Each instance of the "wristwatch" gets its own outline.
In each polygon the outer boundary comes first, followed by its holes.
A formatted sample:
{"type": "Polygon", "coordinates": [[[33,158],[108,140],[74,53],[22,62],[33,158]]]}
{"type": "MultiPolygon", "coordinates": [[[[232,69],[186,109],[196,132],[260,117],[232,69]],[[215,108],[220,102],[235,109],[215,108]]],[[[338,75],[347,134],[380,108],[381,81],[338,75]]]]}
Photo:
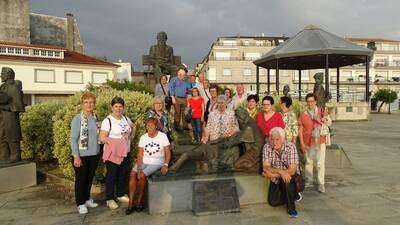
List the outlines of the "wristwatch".
{"type": "Polygon", "coordinates": [[[167,168],[169,164],[168,163],[164,163],[163,166],[167,166],[167,168]]]}

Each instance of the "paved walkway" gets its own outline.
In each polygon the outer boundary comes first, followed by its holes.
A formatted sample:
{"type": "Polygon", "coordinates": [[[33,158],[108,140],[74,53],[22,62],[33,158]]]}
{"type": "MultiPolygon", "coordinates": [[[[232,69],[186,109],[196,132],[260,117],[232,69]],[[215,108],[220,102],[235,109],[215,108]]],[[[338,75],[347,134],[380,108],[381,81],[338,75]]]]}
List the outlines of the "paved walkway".
{"type": "Polygon", "coordinates": [[[292,224],[325,225],[347,224],[396,225],[400,224],[400,183],[399,179],[400,169],[400,124],[400,114],[380,115],[371,115],[371,121],[365,122],[344,122],[334,123],[333,127],[336,134],[333,141],[340,144],[345,150],[353,164],[354,169],[330,170],[327,181],[327,194],[319,194],[313,191],[306,192],[303,199],[297,206],[299,213],[299,218],[295,219],[288,218],[283,207],[272,208],[267,205],[254,205],[242,208],[241,213],[216,215],[196,217],[189,212],[164,215],[150,215],[143,213],[125,216],[123,209],[112,211],[108,210],[104,204],[93,210],[86,216],[81,216],[77,214],[72,200],[64,200],[60,193],[43,185],[23,190],[0,195],[0,225],[15,224],[134,224],[168,225],[199,224],[234,225],[245,224],[256,225],[261,224],[275,225],[292,224]]]}

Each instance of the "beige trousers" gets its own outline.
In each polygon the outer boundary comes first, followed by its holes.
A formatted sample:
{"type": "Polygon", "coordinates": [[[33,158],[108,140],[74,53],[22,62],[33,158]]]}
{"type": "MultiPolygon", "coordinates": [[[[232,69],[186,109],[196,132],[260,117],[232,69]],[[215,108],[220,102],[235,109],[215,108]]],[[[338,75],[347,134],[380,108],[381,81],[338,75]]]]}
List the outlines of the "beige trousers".
{"type": "Polygon", "coordinates": [[[316,146],[312,148],[305,154],[306,158],[305,169],[305,175],[306,185],[313,185],[315,179],[314,178],[314,169],[316,172],[316,180],[318,185],[324,185],[325,177],[325,160],[326,144],[324,143],[322,144],[316,145],[316,146]]]}

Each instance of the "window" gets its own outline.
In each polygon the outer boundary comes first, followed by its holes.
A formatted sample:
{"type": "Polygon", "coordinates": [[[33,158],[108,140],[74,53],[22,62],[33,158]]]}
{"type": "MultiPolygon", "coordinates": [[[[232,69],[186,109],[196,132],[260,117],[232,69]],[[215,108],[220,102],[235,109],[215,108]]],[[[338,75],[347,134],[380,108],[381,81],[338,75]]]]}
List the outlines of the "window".
{"type": "Polygon", "coordinates": [[[232,72],[230,68],[224,68],[223,71],[223,75],[226,76],[231,76],[232,75],[231,71],[232,72]]]}
{"type": "Polygon", "coordinates": [[[0,53],[6,53],[7,52],[6,47],[0,47],[0,53]]]}
{"type": "Polygon", "coordinates": [[[251,76],[252,75],[252,71],[251,68],[245,68],[243,71],[243,75],[247,76],[251,76]]]}
{"type": "Polygon", "coordinates": [[[54,55],[54,51],[48,51],[48,56],[53,57],[54,55]]]}
{"type": "Polygon", "coordinates": [[[41,50],[40,53],[41,56],[47,56],[47,54],[45,50],[41,50]]]}
{"type": "Polygon", "coordinates": [[[237,41],[235,40],[223,40],[223,45],[226,46],[236,46],[237,45],[237,41]]]}
{"type": "Polygon", "coordinates": [[[23,52],[24,55],[29,55],[29,49],[25,49],[24,47],[23,52]]]}
{"type": "Polygon", "coordinates": [[[36,69],[35,72],[35,82],[38,83],[55,83],[55,72],[56,71],[52,70],[36,69]]]}
{"type": "Polygon", "coordinates": [[[80,84],[84,83],[83,82],[83,75],[82,71],[65,71],[65,83],[80,84]]]}
{"type": "Polygon", "coordinates": [[[8,50],[9,55],[10,54],[14,54],[15,52],[15,48],[13,48],[9,47],[8,50]]]}
{"type": "Polygon", "coordinates": [[[215,55],[216,60],[230,60],[230,52],[216,52],[215,55]]]}
{"type": "MultiPolygon", "coordinates": [[[[301,80],[304,81],[309,81],[310,79],[310,72],[306,70],[302,70],[301,73],[301,80]]],[[[296,81],[300,80],[298,78],[299,73],[298,75],[298,72],[294,72],[293,77],[294,75],[294,80],[296,81]]],[[[275,73],[275,70],[271,70],[271,72],[274,71],[275,73]]],[[[286,72],[288,71],[283,71],[286,72]]],[[[280,72],[282,72],[281,70],[280,72]]]]}
{"type": "Polygon", "coordinates": [[[260,58],[261,54],[262,53],[245,53],[245,60],[255,60],[259,58],[260,58]]]}
{"type": "Polygon", "coordinates": [[[36,56],[40,55],[40,51],[36,49],[34,49],[33,52],[34,55],[36,56]]]}
{"type": "Polygon", "coordinates": [[[56,57],[60,57],[61,53],[60,55],[60,52],[56,51],[55,53],[54,51],[54,56],[56,57]]]}
{"type": "Polygon", "coordinates": [[[208,79],[211,80],[216,80],[216,68],[212,67],[209,67],[207,74],[208,75],[208,79]]]}
{"type": "Polygon", "coordinates": [[[16,54],[22,54],[22,49],[20,48],[16,48],[16,54]]]}
{"type": "Polygon", "coordinates": [[[101,84],[106,82],[108,78],[108,73],[104,72],[92,72],[92,83],[95,84],[101,84]]]}
{"type": "Polygon", "coordinates": [[[256,41],[256,45],[258,46],[262,46],[263,45],[263,41],[256,41]]]}
{"type": "Polygon", "coordinates": [[[247,40],[245,40],[244,43],[245,46],[249,46],[250,44],[251,43],[247,40]]]}

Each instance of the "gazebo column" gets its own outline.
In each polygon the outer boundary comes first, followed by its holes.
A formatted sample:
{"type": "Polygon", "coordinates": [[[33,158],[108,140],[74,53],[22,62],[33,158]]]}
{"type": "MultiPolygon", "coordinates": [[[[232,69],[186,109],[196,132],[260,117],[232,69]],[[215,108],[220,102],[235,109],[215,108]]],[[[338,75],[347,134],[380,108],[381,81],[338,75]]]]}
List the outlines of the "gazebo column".
{"type": "Polygon", "coordinates": [[[266,94],[270,95],[270,70],[268,67],[267,72],[267,91],[268,93],[266,94]]]}
{"type": "Polygon", "coordinates": [[[325,57],[325,89],[327,95],[329,92],[329,56],[328,53],[325,57]]]}
{"type": "Polygon", "coordinates": [[[298,72],[298,77],[299,81],[298,88],[299,101],[301,101],[301,88],[302,90],[301,84],[302,86],[301,81],[301,69],[299,69],[298,72]]]}
{"type": "Polygon", "coordinates": [[[278,96],[279,94],[279,61],[277,58],[276,63],[276,89],[278,96]]]}
{"type": "Polygon", "coordinates": [[[336,84],[337,88],[336,92],[337,98],[337,102],[339,102],[339,97],[340,93],[339,88],[339,82],[340,78],[339,80],[340,74],[340,69],[341,68],[337,67],[337,73],[336,82],[337,86],[336,84]]]}
{"type": "Polygon", "coordinates": [[[366,57],[366,63],[365,61],[366,65],[366,102],[369,102],[369,59],[367,55],[366,57]]]}
{"type": "Polygon", "coordinates": [[[259,93],[260,86],[259,81],[259,66],[256,66],[256,90],[257,96],[259,93]]]}

